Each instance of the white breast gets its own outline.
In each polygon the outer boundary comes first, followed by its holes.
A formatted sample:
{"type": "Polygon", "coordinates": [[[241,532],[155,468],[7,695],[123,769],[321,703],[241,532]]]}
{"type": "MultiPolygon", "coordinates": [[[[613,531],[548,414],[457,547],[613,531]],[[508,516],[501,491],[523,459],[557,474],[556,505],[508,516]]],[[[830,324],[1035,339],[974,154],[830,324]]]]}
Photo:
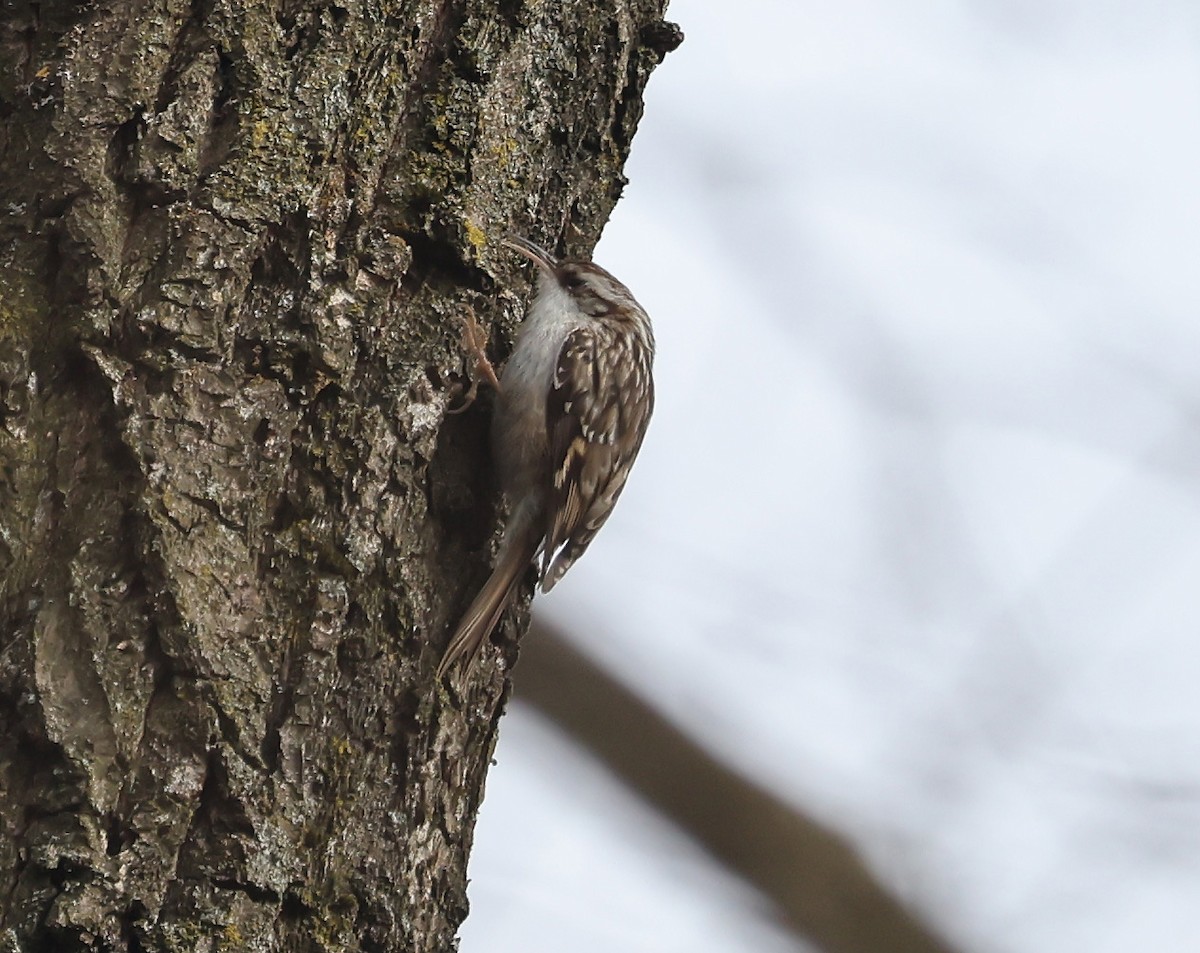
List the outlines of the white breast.
{"type": "Polygon", "coordinates": [[[513,351],[501,375],[501,391],[493,427],[493,448],[503,487],[511,501],[543,483],[549,466],[546,424],[546,397],[550,391],[559,353],[567,336],[588,319],[575,308],[569,295],[550,276],[539,276],[538,290],[517,336],[513,351]]]}
{"type": "Polygon", "coordinates": [[[550,387],[560,349],[567,336],[580,325],[582,316],[565,290],[553,278],[541,277],[538,284],[538,290],[524,322],[519,330],[512,355],[503,372],[502,387],[534,388],[543,399],[550,387]]]}

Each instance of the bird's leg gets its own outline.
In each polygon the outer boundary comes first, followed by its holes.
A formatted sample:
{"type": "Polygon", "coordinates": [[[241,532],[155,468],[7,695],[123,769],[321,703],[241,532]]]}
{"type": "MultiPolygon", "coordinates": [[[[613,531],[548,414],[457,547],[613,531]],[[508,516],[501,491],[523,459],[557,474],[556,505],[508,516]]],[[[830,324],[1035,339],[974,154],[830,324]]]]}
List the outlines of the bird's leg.
{"type": "Polygon", "coordinates": [[[476,398],[481,377],[499,393],[501,386],[494,367],[486,355],[487,334],[480,326],[474,314],[473,309],[467,306],[466,315],[460,318],[463,328],[461,343],[464,353],[475,362],[469,366],[467,377],[470,381],[470,385],[463,395],[462,405],[446,412],[452,414],[459,414],[469,408],[476,398]]]}
{"type": "Polygon", "coordinates": [[[488,358],[485,349],[488,342],[487,333],[479,325],[472,309],[468,305],[466,317],[461,318],[464,327],[462,340],[464,349],[475,358],[475,373],[482,374],[484,379],[498,392],[501,386],[494,367],[488,358]]]}

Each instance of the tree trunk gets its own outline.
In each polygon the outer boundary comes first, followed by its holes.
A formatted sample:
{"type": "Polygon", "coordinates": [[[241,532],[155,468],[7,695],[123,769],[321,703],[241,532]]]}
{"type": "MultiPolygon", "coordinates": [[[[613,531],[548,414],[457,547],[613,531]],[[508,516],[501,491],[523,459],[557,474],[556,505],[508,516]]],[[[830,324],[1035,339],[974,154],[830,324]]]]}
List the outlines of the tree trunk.
{"type": "Polygon", "coordinates": [[[586,253],[615,204],[648,73],[679,37],[661,18],[665,0],[443,0],[311,2],[6,1],[0,31],[0,839],[0,950],[448,950],[465,911],[465,863],[524,611],[516,611],[472,675],[435,686],[433,671],[450,628],[485,575],[500,514],[487,460],[487,397],[460,416],[447,416],[466,383],[460,320],[471,309],[493,333],[492,356],[502,361],[524,308],[525,272],[494,240],[509,229],[586,253]]]}

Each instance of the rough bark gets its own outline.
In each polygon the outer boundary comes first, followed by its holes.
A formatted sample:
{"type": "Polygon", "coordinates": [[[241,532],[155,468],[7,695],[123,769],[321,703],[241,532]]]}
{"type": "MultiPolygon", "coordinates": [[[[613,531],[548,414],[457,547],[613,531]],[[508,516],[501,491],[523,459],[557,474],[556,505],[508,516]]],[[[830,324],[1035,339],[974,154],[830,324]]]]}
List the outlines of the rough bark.
{"type": "Polygon", "coordinates": [[[661,21],[665,0],[396,0],[273,0],[103,0],[96,4],[24,0],[3,5],[0,46],[0,950],[446,950],[465,911],[465,865],[523,611],[515,612],[472,677],[436,687],[431,676],[449,627],[485,574],[499,513],[486,459],[487,400],[460,416],[446,415],[464,381],[458,318],[470,307],[493,332],[492,356],[502,360],[523,307],[523,269],[493,241],[509,228],[586,253],[616,201],[647,75],[676,38],[661,21]]]}

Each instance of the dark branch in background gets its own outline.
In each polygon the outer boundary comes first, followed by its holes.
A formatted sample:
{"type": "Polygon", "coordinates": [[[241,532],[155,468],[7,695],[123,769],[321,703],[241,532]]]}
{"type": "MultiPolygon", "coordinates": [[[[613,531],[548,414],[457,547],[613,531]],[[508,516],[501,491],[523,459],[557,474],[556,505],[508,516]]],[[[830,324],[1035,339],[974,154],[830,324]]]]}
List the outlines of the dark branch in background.
{"type": "Polygon", "coordinates": [[[602,761],[627,784],[775,903],[785,923],[829,953],[951,953],[952,948],[921,923],[881,886],[846,841],[720,763],[628,689],[543,624],[536,624],[523,644],[514,697],[539,708],[602,761]]]}

